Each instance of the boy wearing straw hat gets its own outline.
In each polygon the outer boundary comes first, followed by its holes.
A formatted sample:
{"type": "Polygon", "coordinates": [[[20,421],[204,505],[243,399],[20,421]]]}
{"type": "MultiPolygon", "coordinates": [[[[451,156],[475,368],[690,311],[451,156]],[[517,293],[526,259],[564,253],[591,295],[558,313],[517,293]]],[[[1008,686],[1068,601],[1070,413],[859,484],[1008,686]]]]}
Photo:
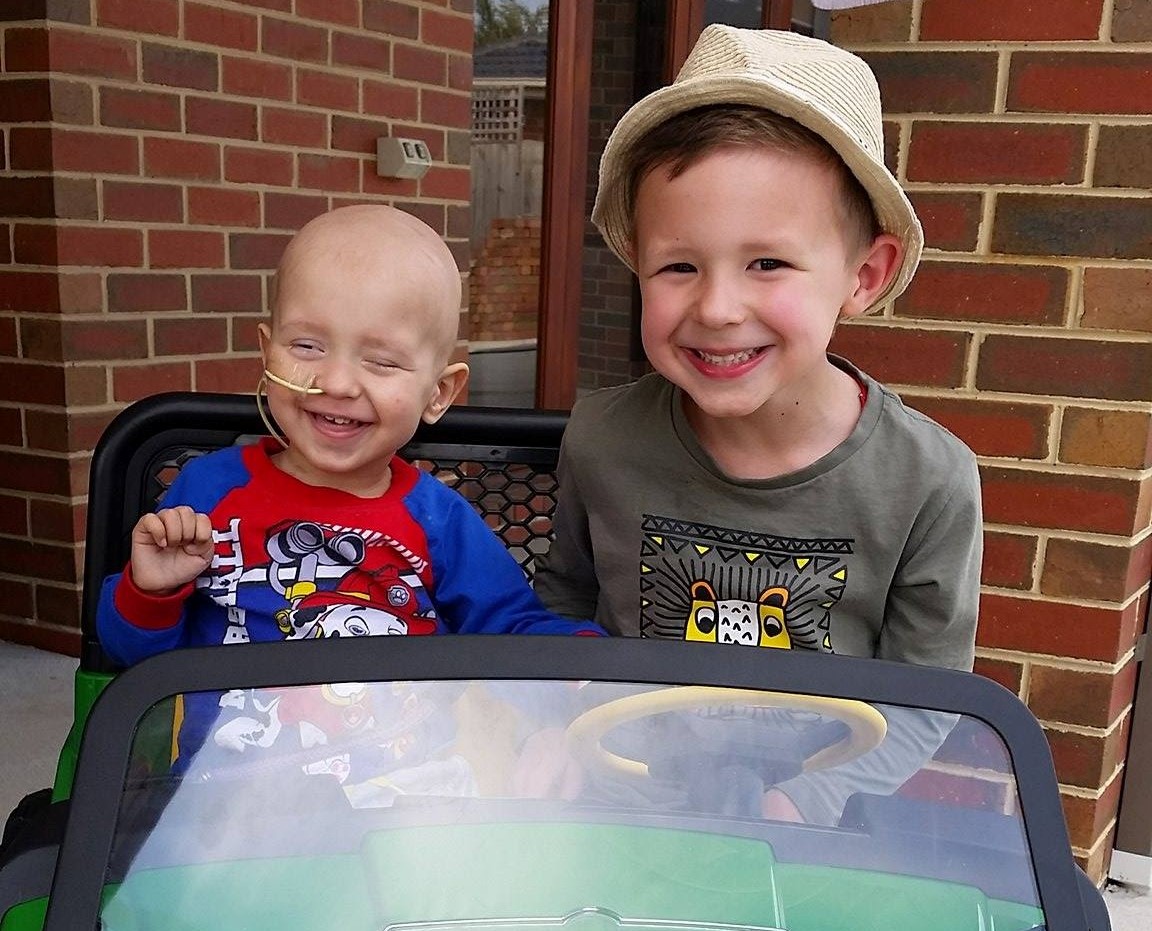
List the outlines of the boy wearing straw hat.
{"type": "MultiPolygon", "coordinates": [[[[655,372],[630,385],[595,392],[575,405],[561,458],[562,485],[551,552],[536,576],[537,590],[550,608],[571,617],[592,616],[615,634],[824,651],[967,669],[972,665],[981,554],[981,516],[976,458],[964,444],[847,361],[826,353],[837,322],[866,313],[902,292],[914,273],[923,245],[920,223],[899,184],[884,165],[880,99],[874,76],[862,59],[821,41],[789,33],[714,25],[705,29],[675,82],[638,101],[619,121],[604,150],[593,220],[614,252],[638,275],[642,299],[641,338],[655,372]]],[[[818,773],[788,793],[784,814],[818,821],[834,819],[844,798],[841,786],[819,786],[818,773]]],[[[925,733],[927,755],[944,734],[925,733]]],[[[901,761],[893,761],[892,785],[899,784],[901,761]]]]}

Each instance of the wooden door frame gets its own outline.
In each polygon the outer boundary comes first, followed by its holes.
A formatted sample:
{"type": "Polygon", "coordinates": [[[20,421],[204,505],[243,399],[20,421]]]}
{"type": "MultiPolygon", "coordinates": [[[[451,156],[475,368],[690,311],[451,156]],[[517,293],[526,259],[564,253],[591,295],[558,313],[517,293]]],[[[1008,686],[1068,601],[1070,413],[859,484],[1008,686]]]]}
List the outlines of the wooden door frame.
{"type": "MultiPolygon", "coordinates": [[[[578,373],[587,187],[590,95],[595,6],[591,0],[552,0],[549,18],[548,99],[541,225],[540,298],[535,406],[542,409],[570,409],[576,397],[578,373]]],[[[702,30],[705,0],[669,0],[665,82],[672,81],[702,30]]],[[[793,0],[763,0],[762,17],[764,27],[790,29],[793,0]]]]}

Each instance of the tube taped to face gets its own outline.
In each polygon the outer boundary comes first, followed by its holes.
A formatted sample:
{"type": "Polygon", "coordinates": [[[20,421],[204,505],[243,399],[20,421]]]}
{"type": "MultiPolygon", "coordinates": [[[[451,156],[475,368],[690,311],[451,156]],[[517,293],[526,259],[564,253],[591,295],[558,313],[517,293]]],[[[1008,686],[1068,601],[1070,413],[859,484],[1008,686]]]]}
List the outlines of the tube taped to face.
{"type": "Polygon", "coordinates": [[[298,378],[298,371],[294,368],[291,378],[284,378],[275,374],[266,367],[263,372],[265,378],[278,385],[299,393],[308,394],[324,394],[324,389],[313,386],[316,379],[315,373],[309,376],[306,382],[302,383],[292,380],[298,378]]]}

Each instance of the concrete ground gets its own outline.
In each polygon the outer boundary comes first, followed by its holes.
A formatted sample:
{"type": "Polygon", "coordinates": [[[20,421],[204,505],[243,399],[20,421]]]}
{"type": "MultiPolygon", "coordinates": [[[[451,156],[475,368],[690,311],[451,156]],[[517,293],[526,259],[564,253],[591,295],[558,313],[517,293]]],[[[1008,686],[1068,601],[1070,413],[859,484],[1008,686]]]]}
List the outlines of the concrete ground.
{"type": "MultiPolygon", "coordinates": [[[[78,662],[74,659],[0,641],[0,818],[5,818],[25,794],[50,785],[53,780],[58,752],[66,736],[72,720],[72,678],[78,662]]],[[[1123,887],[1109,886],[1106,897],[1114,931],[1149,931],[1152,927],[1152,894],[1123,887]]]]}

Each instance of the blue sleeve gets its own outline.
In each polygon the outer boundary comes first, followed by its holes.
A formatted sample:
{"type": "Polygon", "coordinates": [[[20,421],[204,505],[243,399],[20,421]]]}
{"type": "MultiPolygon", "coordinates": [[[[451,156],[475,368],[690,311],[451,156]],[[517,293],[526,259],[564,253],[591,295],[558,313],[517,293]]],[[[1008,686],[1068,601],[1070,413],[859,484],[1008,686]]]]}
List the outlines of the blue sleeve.
{"type": "Polygon", "coordinates": [[[428,543],[434,590],[431,596],[439,615],[450,630],[457,633],[583,634],[606,635],[602,628],[592,622],[576,621],[558,616],[547,611],[528,583],[522,570],[501,542],[464,498],[425,473],[421,473],[416,485],[406,498],[410,513],[423,527],[428,543]]]}
{"type": "MultiPolygon", "coordinates": [[[[96,615],[97,634],[102,647],[112,660],[121,665],[131,665],[145,658],[184,644],[188,616],[187,603],[174,626],[158,628],[145,628],[133,623],[118,610],[115,601],[115,592],[123,576],[122,572],[108,576],[103,582],[96,615]]],[[[157,510],[187,504],[199,513],[210,513],[227,493],[248,480],[248,472],[242,461],[240,447],[232,447],[191,461],[182,468],[157,506],[157,510]]]]}

